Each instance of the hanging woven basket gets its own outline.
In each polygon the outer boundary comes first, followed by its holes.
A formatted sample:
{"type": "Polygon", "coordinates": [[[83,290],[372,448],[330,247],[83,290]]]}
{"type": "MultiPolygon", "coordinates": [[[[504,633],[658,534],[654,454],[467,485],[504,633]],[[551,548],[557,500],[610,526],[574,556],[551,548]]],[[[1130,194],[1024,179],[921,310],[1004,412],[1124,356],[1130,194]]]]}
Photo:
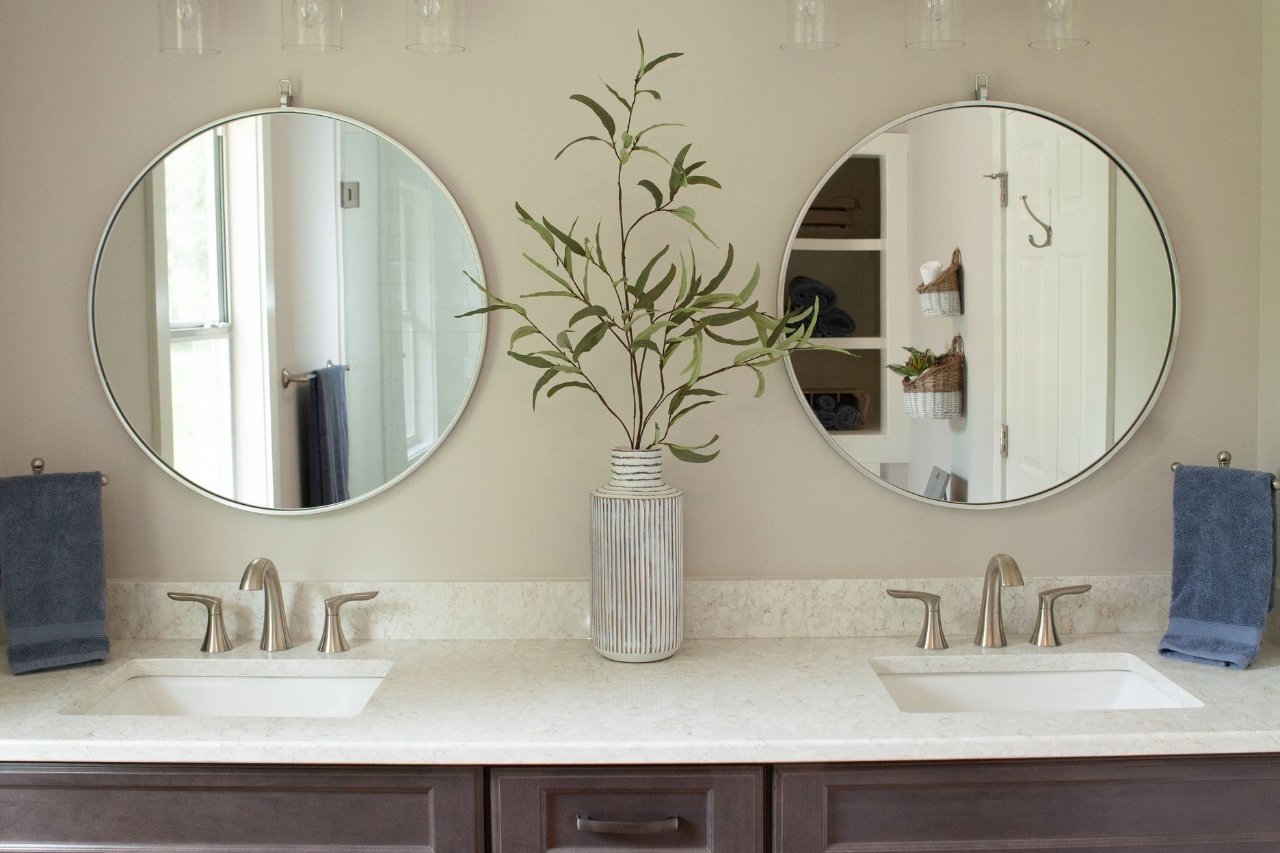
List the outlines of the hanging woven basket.
{"type": "Polygon", "coordinates": [[[962,314],[961,286],[960,282],[961,268],[960,251],[958,247],[953,251],[950,265],[939,274],[932,282],[920,284],[917,288],[923,313],[927,316],[956,316],[962,314]]]}
{"type": "Polygon", "coordinates": [[[903,382],[905,411],[909,417],[923,419],[947,419],[961,417],[964,413],[964,359],[962,338],[957,335],[953,339],[949,350],[938,359],[935,365],[914,378],[904,378],[903,382]]]}

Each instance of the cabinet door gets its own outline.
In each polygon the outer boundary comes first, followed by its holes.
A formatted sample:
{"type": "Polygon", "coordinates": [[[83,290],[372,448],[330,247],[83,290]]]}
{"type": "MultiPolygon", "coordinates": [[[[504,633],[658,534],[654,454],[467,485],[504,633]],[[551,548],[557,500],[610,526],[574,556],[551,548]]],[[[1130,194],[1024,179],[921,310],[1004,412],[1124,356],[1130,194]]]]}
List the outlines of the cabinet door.
{"type": "Polygon", "coordinates": [[[615,769],[593,768],[567,769],[493,769],[490,777],[493,853],[529,853],[662,850],[668,853],[703,851],[710,853],[749,853],[764,850],[764,768],[756,767],[681,769],[647,768],[615,769]]]}
{"type": "Polygon", "coordinates": [[[1280,851],[1280,756],[1263,755],[1159,758],[793,766],[777,766],[774,781],[774,853],[856,853],[860,851],[1086,850],[1133,851],[1280,851]]]}
{"type": "Polygon", "coordinates": [[[0,849],[38,849],[44,851],[237,851],[416,851],[420,853],[460,853],[483,850],[483,788],[478,768],[261,767],[228,765],[112,765],[0,764],[0,849]]]}

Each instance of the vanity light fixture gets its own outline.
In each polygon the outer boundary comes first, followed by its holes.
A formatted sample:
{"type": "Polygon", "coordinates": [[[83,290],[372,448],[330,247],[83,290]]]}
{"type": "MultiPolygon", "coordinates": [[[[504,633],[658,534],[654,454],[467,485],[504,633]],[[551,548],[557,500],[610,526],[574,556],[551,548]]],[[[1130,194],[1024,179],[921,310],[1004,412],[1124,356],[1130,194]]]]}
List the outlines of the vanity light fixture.
{"type": "Polygon", "coordinates": [[[342,0],[280,0],[281,10],[281,36],[283,49],[295,51],[325,52],[342,50],[342,21],[343,15],[342,0]]]}
{"type": "Polygon", "coordinates": [[[465,51],[466,27],[466,9],[465,0],[405,0],[406,48],[413,51],[443,53],[465,51]]]}
{"type": "Polygon", "coordinates": [[[160,51],[164,53],[190,55],[214,55],[220,52],[218,45],[218,0],[158,0],[160,35],[160,51]]]}
{"type": "Polygon", "coordinates": [[[966,44],[960,35],[961,0],[903,0],[905,44],[908,49],[931,50],[957,48],[966,44]]]}
{"type": "Polygon", "coordinates": [[[786,26],[783,42],[779,46],[784,49],[819,49],[835,47],[839,44],[830,38],[829,31],[831,18],[830,13],[830,0],[783,0],[786,26]]]}
{"type": "Polygon", "coordinates": [[[1030,47],[1039,49],[1060,50],[1084,46],[1090,43],[1085,30],[1084,11],[1084,0],[1030,0],[1028,6],[1031,19],[1032,40],[1028,43],[1030,47]]]}

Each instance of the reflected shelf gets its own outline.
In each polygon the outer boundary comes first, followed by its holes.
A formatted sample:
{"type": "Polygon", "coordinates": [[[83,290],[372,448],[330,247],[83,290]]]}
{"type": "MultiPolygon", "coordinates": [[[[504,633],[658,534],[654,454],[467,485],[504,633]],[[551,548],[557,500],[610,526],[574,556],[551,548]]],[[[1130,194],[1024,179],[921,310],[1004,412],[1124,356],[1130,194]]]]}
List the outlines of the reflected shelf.
{"type": "Polygon", "coordinates": [[[796,238],[792,245],[793,250],[828,251],[854,251],[877,252],[881,251],[883,241],[879,239],[820,238],[796,238]]]}

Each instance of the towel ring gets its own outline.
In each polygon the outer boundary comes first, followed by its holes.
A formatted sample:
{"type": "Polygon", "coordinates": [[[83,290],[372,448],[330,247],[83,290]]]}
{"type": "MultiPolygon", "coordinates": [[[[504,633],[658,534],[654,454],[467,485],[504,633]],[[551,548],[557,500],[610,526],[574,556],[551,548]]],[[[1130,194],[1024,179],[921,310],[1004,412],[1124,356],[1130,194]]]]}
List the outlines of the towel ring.
{"type": "MultiPolygon", "coordinates": [[[[1233,457],[1229,451],[1224,450],[1217,454],[1217,458],[1218,466],[1224,468],[1229,467],[1233,457]]],[[[1171,471],[1175,472],[1180,468],[1182,463],[1176,461],[1170,464],[1171,471]]],[[[1280,485],[1273,475],[1272,486],[1273,490],[1280,490],[1280,485]]]]}
{"type": "MultiPolygon", "coordinates": [[[[33,475],[39,475],[43,473],[46,466],[45,460],[40,457],[36,457],[31,460],[30,466],[33,475]]],[[[107,486],[110,481],[108,476],[104,474],[100,474],[102,486],[107,486]]]]}

